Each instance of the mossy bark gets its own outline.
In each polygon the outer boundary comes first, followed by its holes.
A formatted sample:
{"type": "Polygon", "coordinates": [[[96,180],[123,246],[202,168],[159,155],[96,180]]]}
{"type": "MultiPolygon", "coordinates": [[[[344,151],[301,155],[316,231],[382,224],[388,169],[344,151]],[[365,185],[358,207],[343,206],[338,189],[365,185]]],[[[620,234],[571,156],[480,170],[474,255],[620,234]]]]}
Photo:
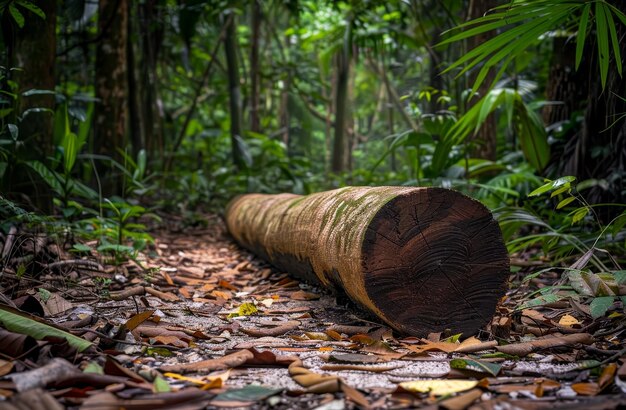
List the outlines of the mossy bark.
{"type": "Polygon", "coordinates": [[[448,329],[468,335],[474,333],[492,318],[497,301],[504,293],[508,276],[508,256],[497,224],[490,213],[482,204],[455,191],[436,188],[375,187],[348,187],[304,196],[289,194],[272,195],[252,194],[236,197],[227,208],[226,219],[229,230],[237,241],[277,267],[305,280],[318,282],[327,287],[340,288],[354,301],[400,332],[423,336],[448,329]]]}

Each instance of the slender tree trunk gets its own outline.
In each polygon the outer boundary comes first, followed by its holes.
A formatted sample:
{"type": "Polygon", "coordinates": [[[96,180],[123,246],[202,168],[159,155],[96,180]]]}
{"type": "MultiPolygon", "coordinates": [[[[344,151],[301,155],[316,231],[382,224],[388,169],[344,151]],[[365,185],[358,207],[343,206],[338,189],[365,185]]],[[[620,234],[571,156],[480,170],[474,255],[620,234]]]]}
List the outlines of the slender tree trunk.
{"type": "Polygon", "coordinates": [[[164,152],[162,117],[159,103],[160,99],[157,86],[158,81],[157,72],[157,63],[163,37],[163,26],[161,22],[161,9],[165,4],[165,0],[148,0],[138,5],[140,13],[140,31],[142,38],[142,63],[140,67],[141,79],[141,87],[143,104],[141,105],[145,122],[145,143],[147,151],[153,155],[159,152],[162,156],[164,152]]]}
{"type": "Polygon", "coordinates": [[[230,119],[230,129],[232,149],[232,157],[234,165],[239,168],[244,165],[243,156],[239,147],[240,144],[238,140],[242,138],[241,94],[240,87],[239,69],[237,57],[237,50],[238,46],[236,30],[237,26],[236,19],[237,18],[233,17],[227,27],[224,43],[226,58],[228,79],[229,95],[230,119]]]}
{"type": "MultiPolygon", "coordinates": [[[[606,181],[608,188],[597,184],[585,195],[588,200],[597,203],[615,203],[620,204],[626,202],[626,132],[626,102],[623,98],[623,93],[626,88],[626,77],[618,74],[615,62],[611,61],[605,89],[602,89],[596,55],[597,51],[594,37],[594,47],[590,47],[586,52],[593,55],[591,67],[589,71],[589,90],[582,131],[579,138],[574,138],[575,144],[575,149],[573,153],[575,169],[575,175],[581,180],[592,178],[606,181]]],[[[600,207],[596,211],[606,223],[623,211],[623,207],[600,207]]],[[[620,41],[620,50],[622,65],[626,67],[626,42],[620,41]]],[[[622,39],[626,36],[626,27],[619,25],[617,31],[617,38],[622,39]]],[[[622,13],[626,13],[626,3],[617,1],[615,5],[622,13]]]]}
{"type": "Polygon", "coordinates": [[[576,42],[569,38],[561,36],[553,37],[553,48],[548,79],[546,87],[546,101],[557,103],[545,105],[542,113],[545,124],[548,125],[571,119],[574,112],[581,109],[586,99],[588,90],[588,59],[580,66],[578,72],[575,67],[576,42]]]}
{"type": "MultiPolygon", "coordinates": [[[[25,17],[25,24],[23,28],[15,28],[13,40],[7,39],[14,44],[14,55],[9,58],[15,66],[21,68],[22,72],[16,72],[14,79],[18,84],[20,93],[33,89],[55,91],[55,77],[54,72],[56,52],[56,1],[44,0],[39,0],[32,2],[43,10],[47,18],[43,19],[30,12],[21,9],[25,17]]],[[[25,158],[43,160],[52,153],[53,141],[53,116],[47,112],[31,112],[19,124],[19,141],[26,142],[23,146],[23,154],[25,158]]],[[[43,212],[48,214],[52,209],[52,193],[47,184],[39,180],[30,180],[20,171],[13,179],[16,189],[29,197],[33,205],[43,212]]],[[[20,96],[18,111],[21,115],[30,108],[44,108],[55,110],[55,100],[53,95],[38,94],[26,97],[20,96]]]]}
{"type": "Polygon", "coordinates": [[[251,22],[252,30],[250,57],[250,75],[251,79],[250,96],[250,130],[256,132],[260,132],[260,119],[259,115],[260,103],[260,72],[259,53],[261,34],[261,29],[262,13],[260,0],[252,0],[251,22]]]}
{"type": "Polygon", "coordinates": [[[142,62],[136,46],[133,41],[136,30],[133,21],[136,21],[136,14],[133,9],[134,3],[129,2],[128,7],[128,29],[127,41],[128,81],[129,109],[129,124],[130,138],[132,146],[133,157],[136,157],[138,152],[145,147],[145,134],[143,110],[141,108],[142,102],[140,97],[142,95],[139,81],[137,81],[138,76],[137,69],[137,61],[142,62]]]}
{"type": "MultiPolygon", "coordinates": [[[[96,109],[95,124],[95,144],[97,153],[108,156],[122,164],[123,158],[117,149],[124,150],[127,145],[128,95],[127,50],[128,20],[128,0],[100,0],[98,11],[98,29],[102,39],[97,48],[95,75],[96,80],[95,89],[96,96],[99,100],[99,105],[96,109]]],[[[120,193],[121,187],[121,176],[115,175],[106,179],[105,194],[120,193]]],[[[108,172],[116,172],[111,168],[108,172]]]]}
{"type": "MultiPolygon", "coordinates": [[[[497,126],[495,114],[491,113],[487,118],[477,134],[471,141],[472,145],[471,152],[472,157],[491,160],[496,160],[497,154],[497,126]]],[[[468,12],[468,20],[481,17],[491,9],[498,5],[498,0],[470,0],[468,12]]],[[[476,91],[478,95],[473,97],[470,102],[468,109],[473,105],[481,98],[487,94],[492,83],[495,77],[495,72],[492,68],[488,73],[480,87],[476,91]]],[[[496,34],[494,30],[472,37],[468,40],[468,51],[492,38],[496,34]]],[[[471,88],[476,78],[477,72],[474,72],[469,78],[471,88]]]]}
{"type": "Polygon", "coordinates": [[[347,167],[347,147],[348,143],[346,134],[348,91],[351,52],[345,43],[344,48],[336,57],[337,82],[335,98],[335,116],[334,135],[331,170],[335,173],[340,173],[346,171],[347,167]]]}

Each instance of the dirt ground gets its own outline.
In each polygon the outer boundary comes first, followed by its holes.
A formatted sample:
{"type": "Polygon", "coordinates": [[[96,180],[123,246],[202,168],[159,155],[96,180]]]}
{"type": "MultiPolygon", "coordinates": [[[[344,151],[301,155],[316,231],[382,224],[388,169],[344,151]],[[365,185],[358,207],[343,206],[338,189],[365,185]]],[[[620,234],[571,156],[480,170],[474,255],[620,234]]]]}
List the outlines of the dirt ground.
{"type": "MultiPolygon", "coordinates": [[[[231,241],[219,217],[207,215],[208,226],[188,226],[183,219],[167,217],[164,229],[154,231],[155,245],[135,261],[116,265],[107,260],[69,255],[58,242],[42,240],[41,247],[67,263],[46,262],[43,274],[18,276],[7,263],[1,278],[4,303],[35,315],[40,307],[42,320],[92,344],[81,352],[62,335],[32,343],[19,331],[7,325],[8,310],[0,310],[0,350],[0,409],[78,408],[87,409],[186,409],[219,408],[289,409],[309,408],[322,409],[381,408],[511,409],[564,408],[606,409],[626,406],[626,377],[623,312],[593,321],[583,307],[569,302],[519,310],[520,298],[532,289],[518,286],[519,272],[512,277],[514,286],[502,302],[491,324],[474,337],[435,334],[423,339],[396,334],[343,298],[318,287],[296,281],[285,272],[278,272],[231,241]]],[[[538,277],[534,284],[556,280],[549,274],[538,277]]]]}

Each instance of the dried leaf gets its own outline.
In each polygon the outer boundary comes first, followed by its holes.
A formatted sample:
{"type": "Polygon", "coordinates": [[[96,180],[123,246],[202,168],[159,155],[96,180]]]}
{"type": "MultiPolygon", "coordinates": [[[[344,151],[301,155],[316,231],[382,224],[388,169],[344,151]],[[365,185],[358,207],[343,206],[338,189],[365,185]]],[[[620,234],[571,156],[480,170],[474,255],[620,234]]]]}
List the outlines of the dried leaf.
{"type": "Polygon", "coordinates": [[[379,356],[374,355],[352,354],[331,354],[328,358],[328,362],[343,363],[360,363],[358,364],[367,363],[377,363],[383,361],[379,356]]]}
{"type": "Polygon", "coordinates": [[[148,319],[154,312],[154,310],[147,310],[134,315],[131,318],[126,321],[125,326],[129,331],[132,331],[148,319]]]}
{"type": "Polygon", "coordinates": [[[169,345],[181,348],[185,348],[189,346],[190,345],[186,342],[175,336],[165,335],[160,335],[155,337],[154,338],[155,344],[169,345]]]}
{"type": "Polygon", "coordinates": [[[291,294],[291,299],[294,300],[316,300],[320,298],[320,295],[300,290],[295,292],[291,294]]]}
{"type": "Polygon", "coordinates": [[[14,364],[13,362],[0,359],[0,377],[4,376],[8,374],[12,371],[14,364]]]}
{"type": "Polygon", "coordinates": [[[400,383],[399,386],[405,390],[412,392],[425,393],[429,393],[436,396],[446,395],[464,391],[474,388],[478,383],[477,381],[454,379],[448,380],[421,380],[405,382],[400,383]]]}
{"type": "Polygon", "coordinates": [[[161,366],[160,370],[166,372],[180,373],[206,371],[224,369],[243,365],[246,361],[254,357],[252,352],[248,350],[243,350],[218,358],[183,364],[161,366]]]}
{"type": "Polygon", "coordinates": [[[476,388],[467,392],[455,397],[441,401],[439,404],[440,407],[446,410],[463,410],[467,408],[477,400],[481,397],[482,393],[483,393],[481,389],[476,388]]]}
{"type": "Polygon", "coordinates": [[[279,336],[297,328],[301,323],[298,321],[276,321],[276,326],[267,328],[241,328],[240,331],[250,336],[260,337],[273,336],[279,336]]]}
{"type": "Polygon", "coordinates": [[[559,320],[559,325],[569,327],[576,325],[579,325],[580,323],[576,318],[568,314],[564,314],[559,320]]]}
{"type": "Polygon", "coordinates": [[[321,367],[321,370],[338,371],[346,370],[361,371],[380,373],[393,370],[398,368],[401,366],[369,366],[365,365],[345,364],[326,364],[321,367]]]}
{"type": "Polygon", "coordinates": [[[218,283],[218,286],[223,288],[235,291],[239,291],[240,290],[229,282],[225,280],[221,279],[218,283]]]}
{"type": "Polygon", "coordinates": [[[503,353],[522,357],[537,350],[561,346],[568,346],[579,343],[586,344],[591,344],[594,340],[591,334],[585,333],[577,333],[560,336],[550,336],[541,338],[528,342],[519,343],[506,345],[497,347],[497,350],[503,353]]]}

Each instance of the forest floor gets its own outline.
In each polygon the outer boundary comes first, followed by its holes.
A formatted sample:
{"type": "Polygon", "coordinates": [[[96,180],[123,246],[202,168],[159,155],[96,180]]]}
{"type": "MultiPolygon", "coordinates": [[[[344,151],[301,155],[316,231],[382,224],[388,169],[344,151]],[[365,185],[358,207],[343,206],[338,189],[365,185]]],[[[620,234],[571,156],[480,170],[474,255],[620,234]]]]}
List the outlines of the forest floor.
{"type": "Polygon", "coordinates": [[[92,256],[78,257],[65,251],[63,245],[44,235],[16,231],[2,238],[4,266],[0,279],[0,409],[160,409],[249,408],[337,410],[355,408],[535,409],[550,408],[604,409],[626,407],[626,352],[624,348],[624,316],[618,312],[593,321],[588,307],[570,299],[535,308],[518,308],[533,289],[552,284],[559,278],[549,271],[526,283],[519,280],[522,271],[512,276],[512,287],[500,305],[492,322],[475,337],[433,334],[424,339],[398,335],[341,298],[293,279],[284,272],[279,272],[233,243],[218,216],[207,216],[208,226],[188,227],[180,217],[167,216],[162,229],[153,231],[156,246],[136,260],[117,264],[92,256]]]}

